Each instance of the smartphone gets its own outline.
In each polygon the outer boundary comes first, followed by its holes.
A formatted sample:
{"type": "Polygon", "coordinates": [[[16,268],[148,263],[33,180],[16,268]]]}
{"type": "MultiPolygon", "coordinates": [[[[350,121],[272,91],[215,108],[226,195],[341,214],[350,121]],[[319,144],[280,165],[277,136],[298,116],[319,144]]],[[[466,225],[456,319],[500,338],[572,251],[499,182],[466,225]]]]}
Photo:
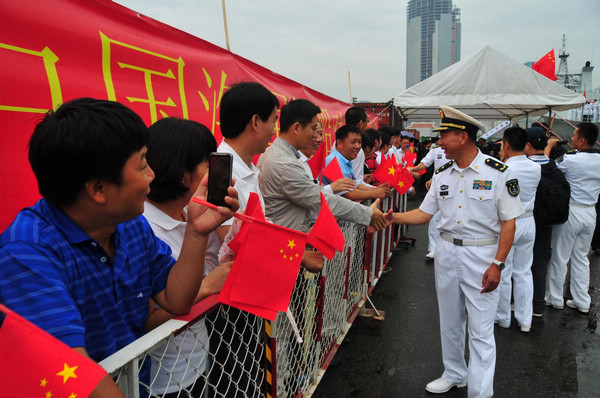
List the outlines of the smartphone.
{"type": "Polygon", "coordinates": [[[214,152],[209,155],[209,166],[208,189],[207,198],[208,202],[218,206],[229,206],[224,200],[227,195],[227,189],[232,183],[232,166],[233,158],[231,154],[227,153],[222,153],[214,152]]]}

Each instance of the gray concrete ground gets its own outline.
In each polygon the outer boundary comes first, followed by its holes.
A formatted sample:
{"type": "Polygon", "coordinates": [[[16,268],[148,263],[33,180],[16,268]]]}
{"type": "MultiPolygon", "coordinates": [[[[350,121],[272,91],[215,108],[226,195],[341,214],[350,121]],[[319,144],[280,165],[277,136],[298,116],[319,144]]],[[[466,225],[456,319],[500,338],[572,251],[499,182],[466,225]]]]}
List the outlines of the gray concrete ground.
{"type": "MultiPolygon", "coordinates": [[[[433,263],[425,260],[427,245],[427,225],[410,227],[407,235],[419,238],[415,246],[395,252],[389,263],[393,270],[384,275],[370,296],[377,308],[386,311],[386,320],[376,325],[364,318],[357,318],[314,394],[315,398],[340,397],[434,397],[425,391],[425,385],[442,374],[437,301],[435,296],[433,263]]],[[[496,328],[497,359],[494,388],[495,397],[542,397],[547,398],[600,397],[600,330],[596,329],[600,303],[600,258],[590,253],[592,308],[587,316],[565,306],[563,311],[548,307],[542,318],[534,318],[530,334],[522,333],[513,319],[510,329],[496,328]]],[[[467,388],[460,388],[439,396],[445,397],[467,397],[467,388]]],[[[418,206],[420,201],[410,201],[409,208],[418,206]]],[[[565,298],[571,298],[567,288],[565,298]]]]}

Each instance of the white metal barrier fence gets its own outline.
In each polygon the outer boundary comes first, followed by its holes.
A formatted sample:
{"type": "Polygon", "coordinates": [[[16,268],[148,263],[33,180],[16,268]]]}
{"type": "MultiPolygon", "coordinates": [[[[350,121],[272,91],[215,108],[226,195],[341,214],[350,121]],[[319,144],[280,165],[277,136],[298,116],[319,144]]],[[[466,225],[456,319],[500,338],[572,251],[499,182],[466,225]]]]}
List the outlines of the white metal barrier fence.
{"type": "MultiPolygon", "coordinates": [[[[326,260],[323,271],[315,275],[302,269],[298,277],[289,307],[297,325],[297,334],[285,313],[280,313],[273,323],[253,315],[219,303],[215,294],[194,306],[191,314],[184,320],[170,320],[106,359],[100,363],[113,377],[127,397],[161,397],[166,391],[174,397],[299,397],[310,395],[314,391],[328,364],[365,301],[381,275],[396,241],[397,229],[391,227],[379,233],[367,234],[365,227],[341,221],[340,225],[347,242],[342,253],[337,253],[331,261],[326,260]]],[[[403,197],[396,194],[382,202],[381,209],[400,209],[403,197]]]]}

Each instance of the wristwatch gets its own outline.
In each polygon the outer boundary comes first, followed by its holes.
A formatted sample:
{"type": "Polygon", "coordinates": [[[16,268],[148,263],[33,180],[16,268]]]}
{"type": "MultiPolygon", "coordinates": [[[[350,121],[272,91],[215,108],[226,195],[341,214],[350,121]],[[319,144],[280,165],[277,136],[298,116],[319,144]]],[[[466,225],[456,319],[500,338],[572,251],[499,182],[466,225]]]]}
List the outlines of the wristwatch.
{"type": "Polygon", "coordinates": [[[497,265],[498,268],[501,272],[505,267],[505,263],[500,261],[494,258],[493,263],[497,265]]]}

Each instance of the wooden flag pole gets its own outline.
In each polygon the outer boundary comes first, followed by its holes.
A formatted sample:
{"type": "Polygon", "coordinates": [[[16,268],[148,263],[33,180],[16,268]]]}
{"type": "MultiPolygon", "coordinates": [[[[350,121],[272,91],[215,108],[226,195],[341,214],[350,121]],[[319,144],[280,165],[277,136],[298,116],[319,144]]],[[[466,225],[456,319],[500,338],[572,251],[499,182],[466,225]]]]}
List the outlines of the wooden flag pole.
{"type": "Polygon", "coordinates": [[[222,0],[222,10],[223,14],[224,26],[226,42],[226,46],[228,51],[231,51],[230,48],[227,23],[226,11],[225,0],[222,0]]]}
{"type": "Polygon", "coordinates": [[[350,100],[350,104],[353,104],[353,99],[351,87],[351,75],[350,70],[348,70],[348,74],[349,88],[350,100]]]}

